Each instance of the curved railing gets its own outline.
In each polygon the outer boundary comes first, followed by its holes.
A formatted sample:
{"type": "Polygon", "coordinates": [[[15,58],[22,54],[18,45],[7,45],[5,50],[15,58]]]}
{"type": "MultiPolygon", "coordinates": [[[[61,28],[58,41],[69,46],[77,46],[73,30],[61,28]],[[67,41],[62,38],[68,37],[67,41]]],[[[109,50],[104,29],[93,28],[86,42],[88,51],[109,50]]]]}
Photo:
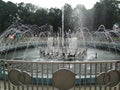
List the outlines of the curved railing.
{"type": "MultiPolygon", "coordinates": [[[[85,61],[71,61],[73,62],[65,61],[49,61],[51,62],[45,61],[33,61],[15,60],[2,60],[0,65],[0,76],[3,81],[1,82],[4,82],[3,86],[4,90],[22,90],[29,90],[39,89],[37,88],[44,90],[44,89],[46,90],[46,88],[52,90],[50,89],[55,89],[55,87],[52,80],[53,74],[58,70],[62,69],[66,69],[71,71],[76,74],[75,79],[75,84],[73,88],[76,89],[80,89],[84,90],[88,89],[95,90],[99,89],[98,90],[102,88],[106,90],[119,90],[120,88],[120,83],[116,84],[118,85],[112,86],[104,85],[100,85],[96,82],[96,78],[102,73],[106,73],[112,70],[115,70],[120,71],[120,62],[115,60],[103,61],[89,61],[91,62],[85,61]],[[32,79],[32,83],[27,85],[22,84],[19,86],[18,86],[11,84],[11,82],[8,77],[9,72],[14,69],[18,70],[21,72],[28,72],[32,79]],[[22,86],[22,89],[21,88],[22,86]],[[28,88],[30,89],[27,89],[28,88]]],[[[12,76],[16,76],[15,74],[12,76]]],[[[68,81],[63,81],[66,82],[68,81]]]]}

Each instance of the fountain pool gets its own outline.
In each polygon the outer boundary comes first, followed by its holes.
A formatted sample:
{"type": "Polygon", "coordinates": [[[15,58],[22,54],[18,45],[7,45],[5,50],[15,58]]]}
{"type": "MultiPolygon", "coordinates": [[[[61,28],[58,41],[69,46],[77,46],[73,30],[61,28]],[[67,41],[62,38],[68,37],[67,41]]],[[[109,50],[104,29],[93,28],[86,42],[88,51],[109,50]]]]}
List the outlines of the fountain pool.
{"type": "Polygon", "coordinates": [[[79,61],[90,60],[119,60],[120,58],[120,53],[119,55],[120,47],[120,42],[119,44],[120,38],[119,29],[117,30],[107,30],[104,25],[101,25],[98,29],[98,30],[92,33],[86,28],[81,28],[79,27],[76,31],[76,32],[71,33],[70,29],[66,34],[67,37],[65,39],[62,34],[61,35],[62,31],[60,28],[59,32],[54,35],[50,32],[52,28],[52,26],[45,25],[38,28],[37,32],[40,34],[35,34],[36,32],[33,32],[30,27],[33,27],[31,26],[27,26],[20,23],[18,23],[10,26],[12,27],[7,29],[0,37],[0,42],[1,42],[0,46],[1,50],[0,58],[3,59],[8,59],[31,60],[40,60],[57,61],[61,60],[68,61],[74,60],[75,61],[81,60],[79,61]],[[44,29],[46,28],[49,31],[43,32],[42,29],[44,29]],[[73,58],[72,59],[68,57],[70,56],[73,58]],[[14,37],[15,35],[15,39],[14,37]]]}
{"type": "MultiPolygon", "coordinates": [[[[39,49],[35,48],[31,48],[31,49],[26,50],[28,51],[24,50],[22,50],[15,52],[17,53],[11,52],[6,55],[2,55],[4,54],[0,55],[1,59],[7,59],[11,60],[12,59],[13,60],[14,59],[18,60],[16,59],[21,60],[31,60],[46,61],[56,61],[61,60],[56,58],[57,59],[49,59],[41,58],[39,53],[39,49]]],[[[120,55],[113,52],[106,51],[98,49],[90,48],[87,50],[87,52],[84,58],[80,58],[73,61],[79,61],[77,60],[82,61],[89,61],[93,60],[97,61],[102,60],[100,61],[105,60],[119,60],[120,59],[120,55]],[[96,55],[97,52],[97,57],[96,55]]]]}

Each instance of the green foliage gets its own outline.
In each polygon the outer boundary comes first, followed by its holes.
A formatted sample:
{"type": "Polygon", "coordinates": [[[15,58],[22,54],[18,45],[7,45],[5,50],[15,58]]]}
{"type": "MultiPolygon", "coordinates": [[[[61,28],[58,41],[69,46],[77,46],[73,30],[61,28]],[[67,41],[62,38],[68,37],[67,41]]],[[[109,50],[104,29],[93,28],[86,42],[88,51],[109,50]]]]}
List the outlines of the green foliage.
{"type": "Polygon", "coordinates": [[[0,32],[1,32],[5,31],[3,30],[7,28],[5,27],[7,27],[13,23],[17,17],[17,5],[11,2],[9,2],[5,3],[4,1],[0,0],[0,32]]]}
{"type": "Polygon", "coordinates": [[[72,13],[73,11],[71,5],[67,4],[65,4],[64,7],[63,11],[64,9],[64,27],[65,31],[68,31],[69,29],[73,30],[73,26],[72,23],[73,25],[72,21],[73,23],[72,18],[72,13]]]}
{"type": "Polygon", "coordinates": [[[74,25],[74,29],[76,29],[80,27],[86,27],[87,23],[86,24],[87,20],[87,16],[88,12],[84,6],[82,5],[77,5],[74,9],[73,13],[74,25]]]}
{"type": "MultiPolygon", "coordinates": [[[[118,0],[100,0],[100,2],[97,2],[92,9],[87,10],[84,6],[79,4],[74,8],[71,7],[71,5],[67,4],[64,5],[64,26],[65,26],[64,28],[67,32],[70,28],[73,31],[77,29],[79,27],[87,27],[91,30],[95,30],[102,24],[106,26],[104,27],[111,29],[115,23],[116,23],[120,24],[120,1],[118,0]]],[[[62,9],[54,8],[47,9],[43,8],[39,8],[34,5],[30,3],[26,3],[26,4],[22,2],[17,4],[15,4],[11,2],[5,2],[1,0],[0,1],[0,33],[2,32],[9,26],[14,22],[17,21],[27,24],[35,24],[39,26],[47,24],[49,24],[53,26],[54,32],[57,32],[58,28],[58,27],[62,27],[62,15],[63,7],[62,9]]]]}
{"type": "Polygon", "coordinates": [[[62,21],[61,22],[62,18],[61,15],[62,17],[62,13],[60,9],[56,8],[51,8],[49,9],[48,18],[48,23],[51,25],[53,25],[53,28],[56,33],[58,29],[58,27],[61,27],[62,21]]]}
{"type": "Polygon", "coordinates": [[[112,28],[113,24],[118,23],[120,22],[120,7],[119,6],[120,2],[117,1],[119,0],[101,0],[101,1],[95,4],[93,10],[94,8],[94,28],[97,28],[100,24],[104,24],[106,27],[107,28],[112,28]]]}

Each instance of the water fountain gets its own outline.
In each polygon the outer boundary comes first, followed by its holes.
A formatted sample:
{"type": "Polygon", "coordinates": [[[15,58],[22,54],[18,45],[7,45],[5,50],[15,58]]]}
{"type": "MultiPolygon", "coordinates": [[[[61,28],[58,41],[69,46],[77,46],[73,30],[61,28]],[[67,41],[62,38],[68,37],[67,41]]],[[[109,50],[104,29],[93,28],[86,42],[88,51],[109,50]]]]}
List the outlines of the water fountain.
{"type": "Polygon", "coordinates": [[[107,30],[104,25],[100,25],[96,31],[92,32],[90,32],[88,28],[82,26],[73,31],[69,29],[68,32],[64,30],[64,8],[62,8],[62,26],[63,27],[59,28],[59,32],[55,33],[53,31],[53,27],[50,25],[45,24],[45,25],[40,26],[40,27],[36,25],[27,25],[20,23],[17,22],[12,24],[0,37],[0,58],[3,59],[17,59],[26,60],[24,59],[33,60],[79,60],[92,60],[111,59],[120,59],[118,51],[120,51],[120,43],[119,45],[120,37],[120,30],[118,26],[114,25],[113,30],[107,30]],[[113,57],[110,57],[109,59],[109,54],[113,57]],[[103,49],[105,50],[100,50],[103,49]]]}
{"type": "Polygon", "coordinates": [[[99,48],[99,45],[101,45],[100,48],[108,49],[109,51],[113,50],[116,51],[120,51],[119,44],[120,32],[118,28],[118,31],[114,30],[109,30],[105,29],[105,26],[103,25],[101,25],[96,32],[94,32],[93,36],[95,36],[96,42],[95,42],[97,47],[99,48]]]}
{"type": "MultiPolygon", "coordinates": [[[[34,25],[26,25],[19,23],[15,23],[8,28],[0,37],[0,58],[5,60],[7,59],[18,60],[16,59],[22,60],[43,61],[47,60],[48,61],[61,61],[59,60],[66,61],[75,61],[96,60],[116,60],[120,59],[119,53],[120,49],[120,42],[119,44],[120,38],[120,29],[118,28],[114,30],[107,30],[104,25],[102,25],[94,32],[90,32],[88,28],[84,27],[80,27],[75,30],[75,32],[71,32],[70,28],[69,31],[64,33],[64,17],[62,16],[63,17],[62,22],[62,28],[63,29],[59,28],[59,32],[55,33],[53,33],[53,29],[51,25],[46,25],[48,24],[38,27],[40,26],[34,25]]],[[[47,77],[46,74],[48,70],[49,72],[50,70],[50,79],[49,77],[50,81],[52,77],[53,68],[51,65],[44,68],[48,68],[46,72],[45,70],[44,73],[40,74],[41,73],[37,74],[36,73],[36,68],[41,71],[43,70],[43,65],[35,66],[37,64],[30,64],[26,65],[26,64],[22,63],[18,64],[19,69],[23,68],[28,69],[29,72],[31,68],[32,70],[33,68],[33,73],[31,74],[35,74],[37,75],[33,75],[33,79],[36,80],[36,77],[40,79],[44,76],[47,77]]],[[[69,66],[66,64],[63,66],[70,69],[74,69],[76,65],[77,68],[75,71],[81,73],[77,70],[81,67],[82,73],[84,72],[84,69],[89,71],[91,68],[91,66],[86,65],[78,66],[82,64],[72,65],[74,64],[69,64],[69,66]]],[[[95,77],[93,74],[93,83],[95,83],[95,77]]],[[[58,69],[59,65],[62,65],[60,64],[57,66],[55,66],[54,69],[58,69]]],[[[95,66],[92,66],[94,67],[92,71],[95,71],[95,66]]],[[[86,78],[83,75],[83,79],[86,78]]],[[[15,65],[9,65],[12,66],[17,66],[15,65]]],[[[98,64],[98,68],[100,67],[98,64]]],[[[104,64],[103,67],[101,68],[104,68],[104,64]]],[[[80,78],[76,78],[79,79],[80,81],[80,78]]]]}
{"type": "Polygon", "coordinates": [[[79,41],[81,40],[78,40],[79,36],[78,38],[79,34],[77,37],[77,32],[71,33],[70,34],[71,30],[67,31],[69,32],[63,33],[65,32],[64,27],[64,7],[62,10],[62,28],[63,29],[59,28],[59,31],[57,36],[53,36],[47,37],[47,47],[45,48],[40,47],[40,55],[45,58],[46,56],[49,59],[58,59],[67,60],[71,60],[82,59],[80,58],[84,57],[85,53],[86,53],[87,49],[85,46],[85,45],[84,43],[84,47],[83,47],[79,45],[78,46],[79,42],[82,42],[83,45],[84,41],[84,35],[82,36],[83,40],[79,41]],[[65,36],[66,33],[66,38],[65,36]]]}
{"type": "Polygon", "coordinates": [[[120,44],[119,43],[120,33],[119,29],[115,30],[107,30],[104,25],[101,25],[98,29],[98,30],[92,33],[89,30],[89,29],[82,27],[83,28],[79,27],[76,31],[77,32],[71,32],[71,30],[70,30],[64,34],[66,34],[64,38],[62,35],[62,30],[63,29],[59,28],[59,32],[53,35],[53,33],[51,33],[52,29],[52,26],[46,25],[39,27],[35,25],[24,25],[20,23],[16,23],[12,25],[0,36],[0,43],[1,41],[0,47],[1,53],[0,55],[1,59],[18,59],[25,60],[23,59],[34,60],[95,60],[100,59],[98,60],[105,59],[103,60],[112,58],[115,59],[119,59],[120,44]],[[46,31],[44,32],[43,33],[43,28],[46,31]],[[64,44],[63,42],[64,39],[64,44]],[[31,29],[32,27],[32,31],[31,29]],[[39,35],[38,33],[39,31],[39,35]],[[101,56],[102,54],[102,58],[101,56]]]}
{"type": "MultiPolygon", "coordinates": [[[[62,28],[59,28],[59,32],[57,32],[57,36],[51,34],[53,34],[53,29],[51,25],[47,25],[47,24],[40,27],[39,27],[36,25],[30,26],[32,25],[24,25],[20,23],[15,23],[10,26],[1,36],[1,43],[5,45],[1,45],[1,54],[4,53],[5,53],[5,59],[7,55],[7,52],[12,51],[14,51],[14,54],[15,54],[17,49],[18,51],[21,47],[23,50],[23,48],[27,49],[24,51],[27,52],[28,48],[31,47],[35,47],[37,46],[39,48],[40,58],[49,59],[54,59],[71,60],[75,59],[74,60],[83,58],[87,50],[87,48],[85,44],[84,36],[83,31],[79,31],[79,30],[80,29],[76,30],[80,32],[76,32],[71,33],[71,30],[65,33],[65,31],[64,30],[64,8],[62,11],[62,28]],[[80,34],[83,35],[80,37],[79,33],[80,34]],[[65,34],[66,34],[66,36],[68,37],[65,37],[65,34]],[[80,39],[81,37],[83,39],[80,39]],[[78,33],[78,35],[76,34],[78,33]],[[3,47],[4,46],[6,47],[3,47]]],[[[21,58],[25,59],[26,54],[24,53],[23,57],[21,58]]],[[[12,55],[14,60],[14,56],[16,55],[12,55]]]]}

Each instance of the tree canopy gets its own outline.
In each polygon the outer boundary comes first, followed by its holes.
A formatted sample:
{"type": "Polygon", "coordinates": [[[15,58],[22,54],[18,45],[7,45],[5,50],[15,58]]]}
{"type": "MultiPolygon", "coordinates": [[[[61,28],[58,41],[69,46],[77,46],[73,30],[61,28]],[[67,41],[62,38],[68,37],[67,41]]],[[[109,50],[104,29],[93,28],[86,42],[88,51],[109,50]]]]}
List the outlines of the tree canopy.
{"type": "MultiPolygon", "coordinates": [[[[64,5],[64,28],[67,32],[70,28],[73,31],[79,27],[86,27],[92,31],[92,30],[96,30],[101,24],[105,25],[106,28],[112,29],[113,25],[117,23],[118,24],[120,24],[120,1],[118,0],[100,0],[100,2],[96,2],[96,3],[93,8],[87,10],[84,6],[79,4],[74,8],[71,7],[71,5],[67,4],[64,5]]],[[[47,24],[50,25],[54,26],[53,27],[54,32],[57,32],[58,28],[58,27],[62,27],[62,15],[63,7],[62,9],[56,8],[50,8],[50,9],[38,7],[30,3],[23,3],[23,2],[16,4],[12,2],[8,1],[9,2],[5,2],[2,0],[0,0],[0,33],[1,33],[13,23],[17,21],[18,21],[24,24],[31,24],[31,25],[35,24],[39,26],[47,24]]]]}

